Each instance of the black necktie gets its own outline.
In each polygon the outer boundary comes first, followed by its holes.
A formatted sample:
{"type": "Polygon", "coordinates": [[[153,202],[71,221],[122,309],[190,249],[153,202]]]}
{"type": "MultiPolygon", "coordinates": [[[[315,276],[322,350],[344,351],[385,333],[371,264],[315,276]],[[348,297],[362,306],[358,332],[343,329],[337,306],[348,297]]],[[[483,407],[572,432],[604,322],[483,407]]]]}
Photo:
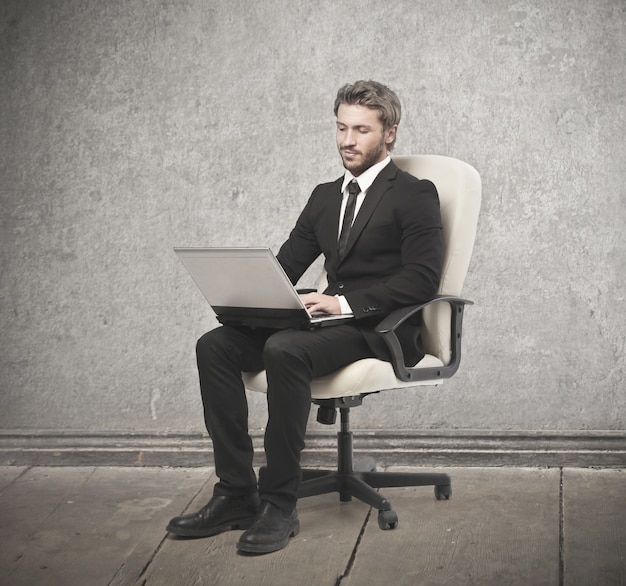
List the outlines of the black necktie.
{"type": "Polygon", "coordinates": [[[352,180],[348,186],[348,190],[349,194],[345,210],[340,234],[338,242],[338,248],[339,256],[342,256],[346,248],[352,223],[353,222],[357,196],[360,191],[358,184],[356,180],[352,180]]]}

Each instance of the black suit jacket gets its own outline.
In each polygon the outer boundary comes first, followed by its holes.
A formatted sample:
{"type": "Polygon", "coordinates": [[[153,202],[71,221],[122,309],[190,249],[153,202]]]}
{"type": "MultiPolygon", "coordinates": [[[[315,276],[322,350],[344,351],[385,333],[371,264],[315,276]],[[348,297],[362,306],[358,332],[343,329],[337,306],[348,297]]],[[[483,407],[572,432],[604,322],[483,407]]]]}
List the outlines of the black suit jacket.
{"type": "MultiPolygon", "coordinates": [[[[388,360],[390,356],[385,344],[373,329],[390,312],[402,306],[423,303],[435,295],[439,284],[443,252],[439,200],[435,186],[430,181],[418,179],[398,168],[392,161],[379,174],[369,189],[352,227],[345,254],[340,258],[337,248],[343,177],[316,187],[289,236],[276,256],[294,285],[320,253],[324,254],[328,283],[325,293],[345,295],[356,317],[355,325],[362,330],[370,346],[378,357],[388,360]]],[[[398,332],[407,365],[415,364],[423,355],[419,339],[420,318],[402,324],[398,332]]]]}

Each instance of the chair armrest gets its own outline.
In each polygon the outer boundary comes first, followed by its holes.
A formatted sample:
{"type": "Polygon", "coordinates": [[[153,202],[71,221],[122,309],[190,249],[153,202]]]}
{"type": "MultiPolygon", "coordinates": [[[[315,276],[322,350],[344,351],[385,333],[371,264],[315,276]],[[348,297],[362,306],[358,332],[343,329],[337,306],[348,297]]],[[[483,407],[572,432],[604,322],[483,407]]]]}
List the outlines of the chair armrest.
{"type": "Polygon", "coordinates": [[[446,301],[455,306],[459,304],[466,305],[473,305],[472,301],[453,296],[438,296],[422,304],[403,307],[396,310],[389,314],[386,318],[381,321],[375,329],[375,332],[380,335],[389,333],[393,331],[407,319],[416,313],[422,310],[429,305],[442,301],[446,301]]]}
{"type": "Polygon", "coordinates": [[[461,354],[461,336],[464,305],[473,305],[472,301],[453,296],[438,296],[423,304],[404,307],[394,311],[381,321],[375,329],[375,333],[382,336],[391,353],[391,361],[396,377],[404,382],[443,379],[451,377],[459,367],[461,354]],[[430,305],[439,302],[447,302],[452,306],[451,333],[451,360],[449,365],[433,368],[412,368],[405,365],[404,357],[400,343],[396,335],[395,330],[410,317],[430,305]]]}

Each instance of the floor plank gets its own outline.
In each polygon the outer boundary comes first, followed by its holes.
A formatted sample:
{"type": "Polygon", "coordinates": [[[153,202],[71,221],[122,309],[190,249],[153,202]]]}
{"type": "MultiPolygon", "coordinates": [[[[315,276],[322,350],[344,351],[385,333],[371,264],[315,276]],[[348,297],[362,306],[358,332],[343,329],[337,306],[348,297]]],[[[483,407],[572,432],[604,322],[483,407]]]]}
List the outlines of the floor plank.
{"type": "MultiPolygon", "coordinates": [[[[42,530],[59,505],[72,499],[76,493],[77,488],[81,486],[94,471],[94,468],[56,469],[32,468],[18,478],[4,490],[0,499],[0,564],[0,583],[15,584],[26,584],[25,573],[36,573],[40,579],[47,573],[47,562],[42,560],[40,556],[33,556],[31,552],[36,549],[41,549],[42,530]]],[[[36,579],[30,583],[37,583],[36,579]]]]}
{"type": "Polygon", "coordinates": [[[565,586],[615,586],[626,585],[626,474],[624,470],[565,469],[563,476],[564,511],[563,536],[565,586]]]}
{"type": "Polygon", "coordinates": [[[22,474],[27,470],[27,467],[17,466],[0,466],[0,493],[13,482],[22,474]]]}
{"type": "Polygon", "coordinates": [[[384,532],[379,529],[374,511],[358,550],[354,566],[341,586],[359,586],[366,584],[420,585],[509,586],[559,585],[559,471],[542,469],[471,468],[451,470],[453,495],[450,501],[436,501],[431,487],[380,489],[390,500],[399,517],[398,528],[384,532]]]}
{"type": "MultiPolygon", "coordinates": [[[[291,539],[288,548],[269,555],[253,556],[239,554],[235,548],[241,532],[235,531],[204,539],[179,539],[171,537],[166,540],[142,578],[146,586],[170,586],[174,584],[210,584],[214,586],[246,585],[255,586],[290,586],[304,582],[313,586],[334,586],[347,565],[358,538],[369,508],[360,502],[340,503],[337,494],[302,499],[298,505],[301,530],[298,536],[291,539]]],[[[208,485],[189,509],[200,508],[212,495],[208,485]]]]}
{"type": "Polygon", "coordinates": [[[112,580],[133,582],[165,536],[165,523],[169,517],[179,513],[199,490],[202,476],[211,476],[181,469],[153,468],[36,468],[28,471],[3,492],[0,508],[0,517],[3,521],[0,531],[0,583],[13,585],[32,584],[71,584],[108,585],[112,580]]]}

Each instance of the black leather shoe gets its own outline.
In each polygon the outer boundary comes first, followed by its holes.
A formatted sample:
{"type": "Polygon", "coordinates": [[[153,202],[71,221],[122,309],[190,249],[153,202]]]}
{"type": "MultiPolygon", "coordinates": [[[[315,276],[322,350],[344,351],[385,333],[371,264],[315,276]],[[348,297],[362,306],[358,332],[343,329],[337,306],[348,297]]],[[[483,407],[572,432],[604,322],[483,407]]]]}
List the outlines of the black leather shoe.
{"type": "Polygon", "coordinates": [[[280,550],[286,546],[290,537],[296,536],[299,532],[299,522],[295,508],[289,513],[285,513],[271,503],[263,502],[259,510],[257,518],[253,525],[241,536],[237,544],[237,549],[244,552],[253,553],[268,553],[280,550]]]}
{"type": "Polygon", "coordinates": [[[241,497],[213,496],[209,502],[199,511],[193,514],[176,517],[171,519],[166,529],[169,532],[179,536],[190,537],[205,537],[236,529],[248,529],[256,519],[260,501],[258,493],[241,497]]]}

